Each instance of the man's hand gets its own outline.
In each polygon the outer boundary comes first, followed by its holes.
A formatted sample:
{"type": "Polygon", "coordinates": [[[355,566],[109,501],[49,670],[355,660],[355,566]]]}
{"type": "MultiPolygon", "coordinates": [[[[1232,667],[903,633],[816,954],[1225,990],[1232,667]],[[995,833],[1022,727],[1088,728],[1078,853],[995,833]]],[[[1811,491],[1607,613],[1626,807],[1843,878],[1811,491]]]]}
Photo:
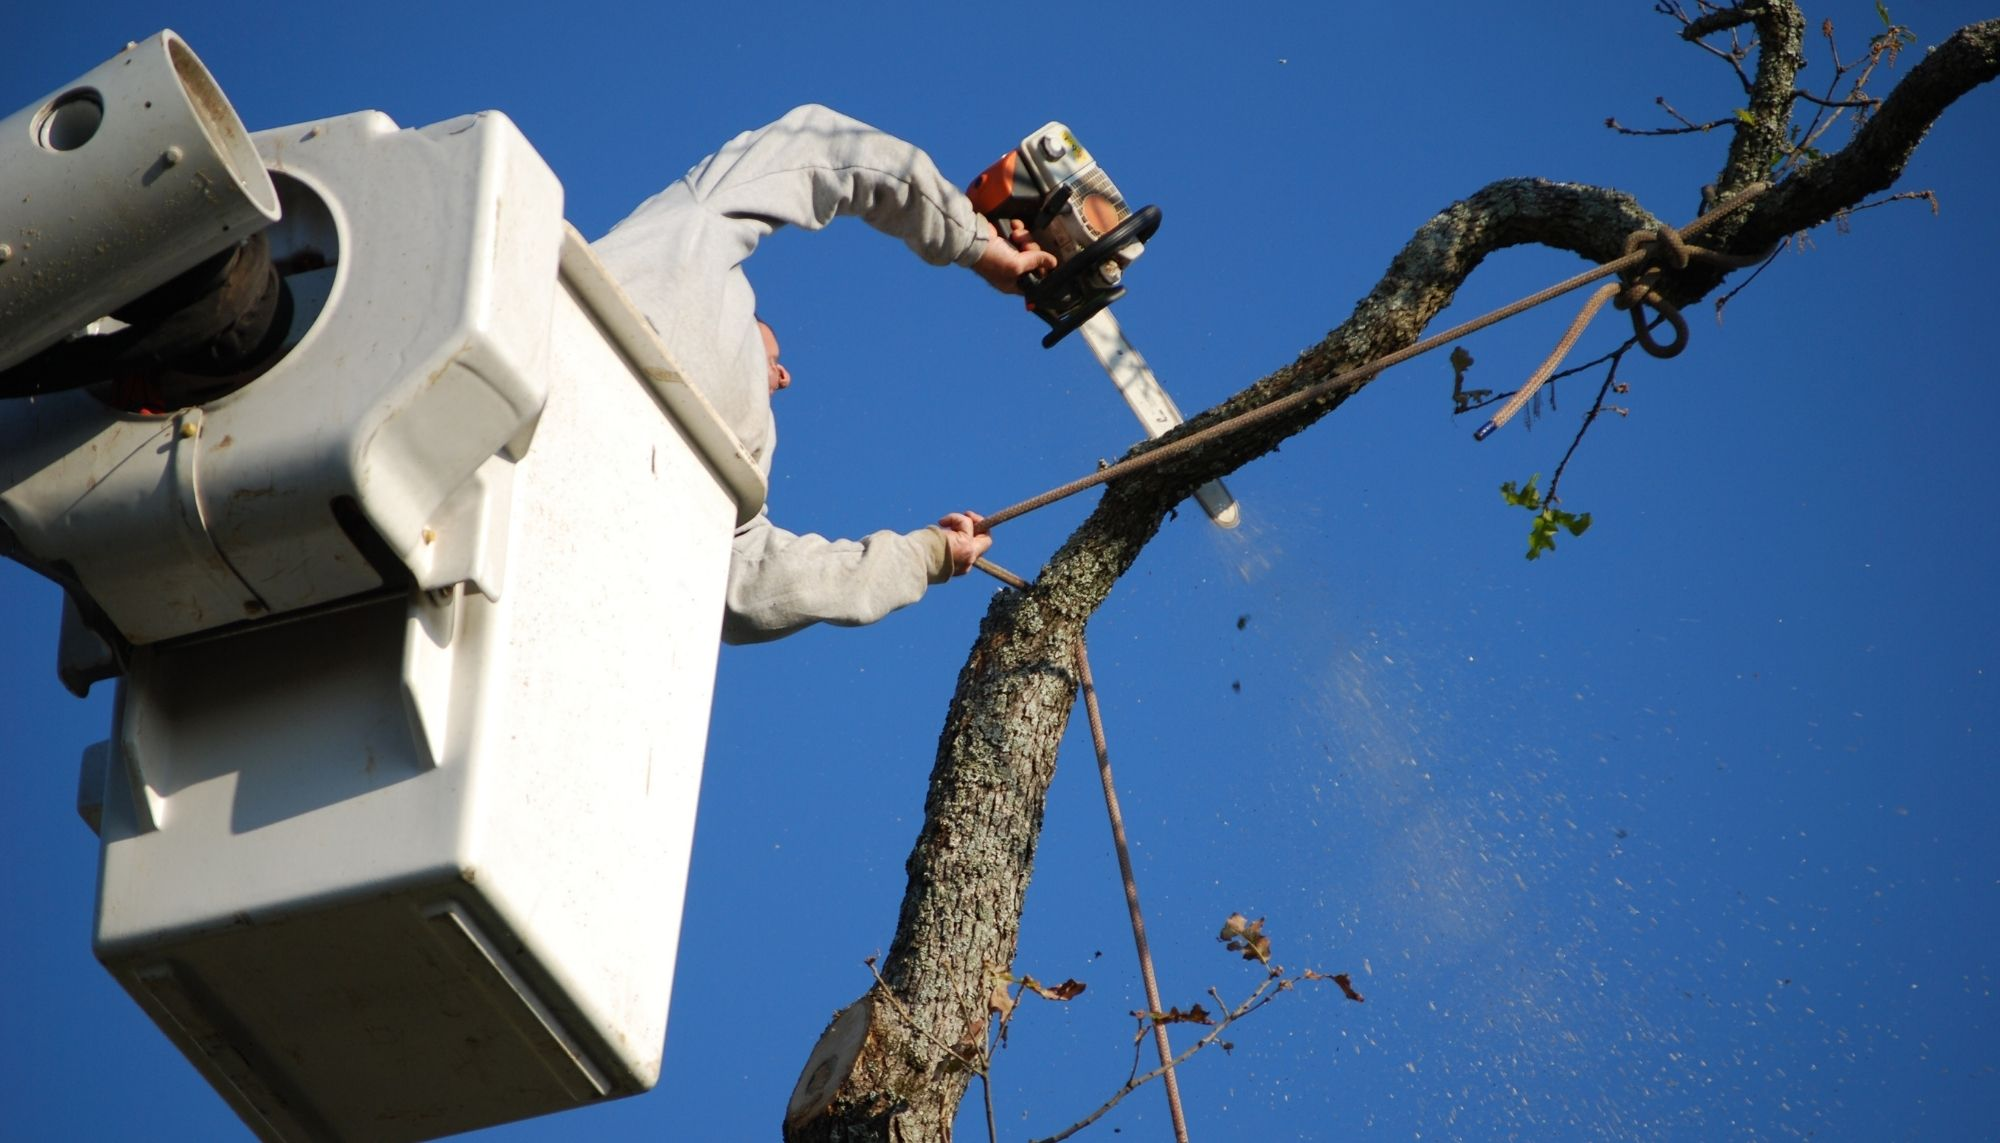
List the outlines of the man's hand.
{"type": "Polygon", "coordinates": [[[971,268],[994,287],[1004,293],[1017,294],[1021,293],[1018,281],[1024,274],[1046,272],[1055,267],[1057,259],[1033,241],[1025,224],[1020,219],[1010,219],[1008,233],[1004,236],[994,230],[992,222],[982,216],[981,221],[991,232],[983,250],[971,268]]]}
{"type": "Polygon", "coordinates": [[[937,525],[946,537],[953,575],[964,575],[972,568],[977,559],[991,547],[993,537],[976,529],[982,518],[979,514],[968,510],[961,513],[950,513],[939,520],[937,525]]]}

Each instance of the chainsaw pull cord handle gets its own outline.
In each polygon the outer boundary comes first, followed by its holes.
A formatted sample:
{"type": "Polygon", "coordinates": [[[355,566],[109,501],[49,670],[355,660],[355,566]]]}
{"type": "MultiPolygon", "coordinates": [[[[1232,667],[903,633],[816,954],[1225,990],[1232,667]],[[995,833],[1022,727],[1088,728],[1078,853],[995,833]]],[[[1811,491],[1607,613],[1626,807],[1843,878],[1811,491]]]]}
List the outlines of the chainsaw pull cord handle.
{"type": "MultiPolygon", "coordinates": [[[[1223,436],[1274,419],[1391,367],[1519,314],[1603,278],[1635,271],[1656,257],[1654,247],[1659,244],[1657,231],[1641,230],[1628,239],[1626,254],[1502,307],[1331,377],[1194,431],[1137,446],[1144,450],[1038,495],[984,516],[976,527],[983,533],[1019,516],[1101,484],[1172,459],[1223,436]]],[[[1769,190],[1770,182],[1751,184],[1673,234],[1680,239],[1695,235],[1769,190]]],[[[1718,264],[1741,266],[1769,257],[1769,251],[1753,256],[1736,256],[1704,251],[1718,264]]],[[[1652,277],[1639,276],[1647,292],[1640,300],[1658,307],[1652,277]]],[[[1602,301],[1584,307],[1593,317],[1602,301]]],[[[1635,322],[1645,321],[1634,307],[1635,322]]]]}

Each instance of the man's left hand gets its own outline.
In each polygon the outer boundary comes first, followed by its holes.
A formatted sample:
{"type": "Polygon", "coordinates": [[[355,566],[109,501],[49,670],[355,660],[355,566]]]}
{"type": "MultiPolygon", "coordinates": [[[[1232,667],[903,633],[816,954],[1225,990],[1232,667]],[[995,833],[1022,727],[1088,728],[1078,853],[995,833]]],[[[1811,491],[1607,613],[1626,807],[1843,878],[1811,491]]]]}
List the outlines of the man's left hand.
{"type": "Polygon", "coordinates": [[[992,535],[977,530],[977,526],[982,519],[979,513],[969,511],[947,514],[938,521],[938,526],[946,537],[953,575],[963,575],[970,571],[976,561],[992,546],[992,535]]]}

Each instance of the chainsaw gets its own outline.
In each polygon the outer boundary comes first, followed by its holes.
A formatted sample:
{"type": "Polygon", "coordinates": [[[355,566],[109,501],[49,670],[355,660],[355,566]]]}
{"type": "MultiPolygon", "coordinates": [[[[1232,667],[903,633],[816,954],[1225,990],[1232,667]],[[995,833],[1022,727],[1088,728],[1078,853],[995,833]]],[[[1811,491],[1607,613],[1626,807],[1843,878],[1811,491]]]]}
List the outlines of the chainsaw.
{"type": "MultiPolygon", "coordinates": [[[[1035,242],[1058,261],[1047,273],[1024,275],[1019,284],[1029,309],[1051,327],[1041,342],[1047,349],[1078,329],[1151,438],[1157,438],[1185,420],[1144,359],[1130,343],[1108,307],[1125,295],[1124,275],[1160,226],[1161,212],[1152,204],[1133,210],[1104,171],[1065,124],[1050,121],[976,177],[966,191],[974,207],[1007,235],[1010,220],[1021,219],[1035,242]]],[[[1194,495],[1214,523],[1232,529],[1240,522],[1240,508],[1219,480],[1198,487],[1194,495]]]]}

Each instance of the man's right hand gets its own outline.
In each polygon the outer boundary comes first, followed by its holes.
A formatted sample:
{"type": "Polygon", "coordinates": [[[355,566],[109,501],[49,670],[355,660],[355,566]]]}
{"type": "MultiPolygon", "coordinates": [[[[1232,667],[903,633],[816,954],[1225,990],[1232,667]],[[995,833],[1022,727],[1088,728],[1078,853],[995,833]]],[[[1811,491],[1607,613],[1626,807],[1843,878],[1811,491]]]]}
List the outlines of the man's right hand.
{"type": "Polygon", "coordinates": [[[976,528],[982,517],[977,513],[969,510],[961,513],[950,513],[939,520],[937,525],[946,538],[953,575],[963,575],[970,571],[974,564],[992,545],[992,536],[976,528]]]}
{"type": "Polygon", "coordinates": [[[1019,279],[1027,273],[1044,273],[1054,268],[1057,263],[1055,256],[1043,250],[1034,241],[1024,223],[1018,219],[1010,219],[1006,236],[993,229],[993,224],[982,216],[981,220],[991,231],[984,248],[971,268],[994,287],[1004,293],[1020,294],[1019,279]]]}

